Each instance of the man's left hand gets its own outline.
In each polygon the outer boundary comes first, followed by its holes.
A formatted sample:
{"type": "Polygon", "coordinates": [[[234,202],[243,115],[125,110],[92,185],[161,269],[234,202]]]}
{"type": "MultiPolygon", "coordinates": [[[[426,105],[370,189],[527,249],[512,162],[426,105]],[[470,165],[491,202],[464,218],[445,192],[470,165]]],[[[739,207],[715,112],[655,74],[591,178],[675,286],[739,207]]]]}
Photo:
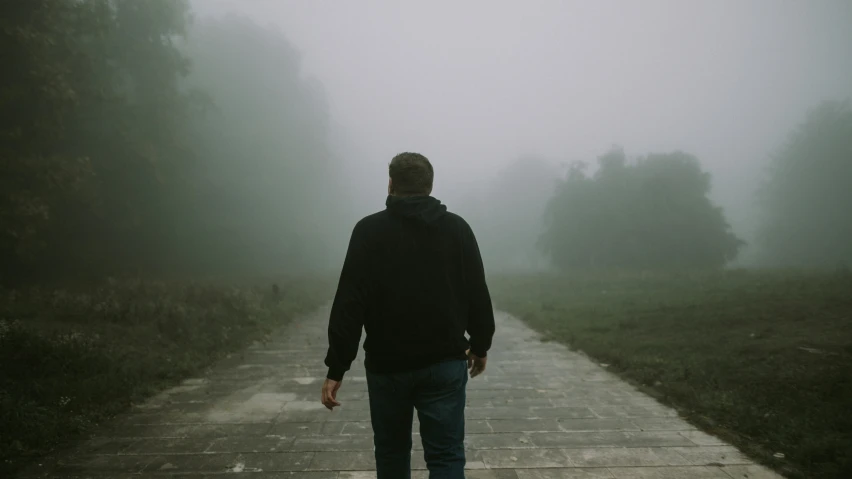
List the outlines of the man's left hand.
{"type": "Polygon", "coordinates": [[[337,393],[341,385],[341,381],[335,381],[330,379],[326,379],[322,388],[322,396],[321,400],[323,405],[330,410],[341,405],[336,399],[337,393]]]}

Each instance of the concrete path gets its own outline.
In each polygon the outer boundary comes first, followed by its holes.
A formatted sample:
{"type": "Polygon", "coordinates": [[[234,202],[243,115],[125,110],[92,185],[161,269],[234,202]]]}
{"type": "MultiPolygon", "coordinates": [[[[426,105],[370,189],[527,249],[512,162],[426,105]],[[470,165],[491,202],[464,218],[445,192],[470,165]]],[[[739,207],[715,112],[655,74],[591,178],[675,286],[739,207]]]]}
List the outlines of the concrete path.
{"type": "MultiPolygon", "coordinates": [[[[319,404],[321,378],[326,374],[322,362],[326,348],[325,331],[328,310],[322,310],[282,330],[268,344],[258,345],[217,365],[205,378],[191,379],[141,405],[62,458],[26,474],[43,477],[219,477],[237,474],[254,478],[363,479],[375,477],[365,378],[360,351],[357,367],[346,376],[340,395],[343,408],[331,414],[319,404]]],[[[759,479],[780,477],[753,463],[735,449],[679,420],[676,413],[647,397],[581,355],[556,344],[540,342],[534,331],[505,314],[498,314],[498,331],[487,374],[469,382],[467,436],[469,479],[579,479],[618,478],[759,479]]],[[[427,478],[419,438],[415,437],[414,477],[427,478]]]]}

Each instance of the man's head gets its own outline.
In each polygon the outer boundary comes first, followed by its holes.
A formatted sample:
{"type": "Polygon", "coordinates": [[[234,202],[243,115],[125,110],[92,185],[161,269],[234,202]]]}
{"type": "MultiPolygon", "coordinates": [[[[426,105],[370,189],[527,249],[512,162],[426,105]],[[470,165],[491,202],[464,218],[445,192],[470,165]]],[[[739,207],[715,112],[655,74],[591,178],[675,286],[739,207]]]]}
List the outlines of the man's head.
{"type": "Polygon", "coordinates": [[[396,196],[426,196],[431,194],[434,176],[433,167],[426,157],[418,153],[405,152],[397,155],[392,159],[389,165],[389,178],[388,194],[396,196]]]}

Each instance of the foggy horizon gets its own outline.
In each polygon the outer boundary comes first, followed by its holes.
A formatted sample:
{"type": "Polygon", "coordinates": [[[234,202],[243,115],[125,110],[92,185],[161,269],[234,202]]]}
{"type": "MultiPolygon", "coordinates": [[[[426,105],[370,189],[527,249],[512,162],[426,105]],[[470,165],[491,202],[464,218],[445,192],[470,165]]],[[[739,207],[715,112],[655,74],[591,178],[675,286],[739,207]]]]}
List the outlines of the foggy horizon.
{"type": "Polygon", "coordinates": [[[392,156],[403,151],[420,151],[434,163],[436,172],[434,195],[462,214],[468,206],[464,199],[481,191],[507,164],[520,157],[537,156],[558,164],[582,160],[591,164],[614,145],[622,146],[629,158],[679,150],[695,154],[713,178],[712,199],[723,208],[736,233],[751,240],[754,191],[773,152],[782,146],[789,132],[820,102],[852,97],[852,56],[847,53],[852,40],[852,4],[843,1],[797,2],[614,2],[486,2],[401,4],[378,1],[356,3],[194,0],[197,19],[234,12],[281,31],[300,52],[304,76],[316,78],[326,91],[332,123],[346,143],[338,143],[359,187],[355,201],[360,215],[380,209],[386,183],[386,165],[392,156]]]}

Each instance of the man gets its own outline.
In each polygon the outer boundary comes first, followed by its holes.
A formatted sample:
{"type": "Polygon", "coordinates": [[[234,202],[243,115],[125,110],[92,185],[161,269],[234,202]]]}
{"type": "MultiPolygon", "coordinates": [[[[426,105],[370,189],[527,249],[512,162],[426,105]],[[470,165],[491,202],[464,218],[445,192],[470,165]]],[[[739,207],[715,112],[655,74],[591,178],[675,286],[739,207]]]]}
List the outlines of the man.
{"type": "Polygon", "coordinates": [[[353,230],[331,312],[328,332],[330,344],[325,362],[329,369],[322,391],[322,402],[330,410],[341,405],[336,398],[343,378],[356,356],[363,326],[366,331],[365,358],[378,479],[410,479],[413,412],[417,410],[425,457],[431,478],[464,479],[464,414],[467,379],[483,373],[495,328],[492,306],[478,245],[469,225],[431,196],[434,172],[429,160],[418,153],[402,153],[393,158],[389,166],[388,196],[385,210],[363,218],[353,230]]]}

